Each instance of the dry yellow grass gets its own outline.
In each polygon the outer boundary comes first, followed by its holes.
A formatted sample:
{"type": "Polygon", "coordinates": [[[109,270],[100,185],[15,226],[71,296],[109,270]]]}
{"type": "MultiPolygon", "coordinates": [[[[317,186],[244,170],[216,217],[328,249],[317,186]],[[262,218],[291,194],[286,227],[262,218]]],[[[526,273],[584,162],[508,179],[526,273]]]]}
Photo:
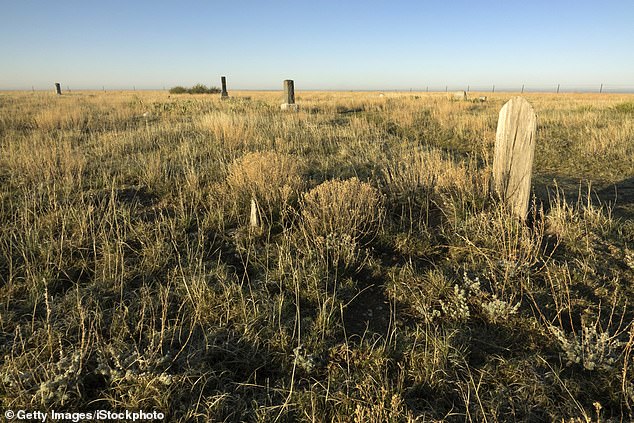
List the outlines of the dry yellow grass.
{"type": "Polygon", "coordinates": [[[559,421],[592,416],[628,420],[634,416],[633,349],[634,219],[634,95],[526,94],[539,116],[533,185],[535,203],[527,225],[511,217],[490,194],[491,158],[498,112],[513,93],[470,93],[471,98],[486,94],[487,102],[449,101],[444,93],[308,92],[297,90],[298,113],[281,112],[282,93],[232,91],[228,101],[213,95],[171,95],[161,92],[0,93],[0,372],[2,409],[148,408],[165,410],[169,421],[276,421],[559,421]],[[256,200],[264,224],[259,232],[247,228],[251,199],[256,200]]]}

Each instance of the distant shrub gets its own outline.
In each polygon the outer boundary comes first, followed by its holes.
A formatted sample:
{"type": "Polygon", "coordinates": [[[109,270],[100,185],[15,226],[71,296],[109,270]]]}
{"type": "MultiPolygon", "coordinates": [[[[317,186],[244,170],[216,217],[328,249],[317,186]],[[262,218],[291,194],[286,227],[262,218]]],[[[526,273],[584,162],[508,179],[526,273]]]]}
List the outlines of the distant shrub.
{"type": "Polygon", "coordinates": [[[208,87],[202,84],[196,84],[191,88],[187,88],[180,86],[172,87],[169,92],[172,94],[182,94],[186,93],[193,94],[214,94],[222,92],[219,88],[215,87],[208,87]]]}
{"type": "Polygon", "coordinates": [[[209,94],[220,93],[221,91],[219,88],[215,87],[208,88],[208,87],[202,84],[197,84],[187,91],[191,94],[209,94]]]}
{"type": "Polygon", "coordinates": [[[633,114],[634,116],[634,102],[623,102],[625,103],[620,103],[614,106],[613,109],[617,112],[625,114],[633,114]]]}
{"type": "Polygon", "coordinates": [[[183,94],[188,92],[186,88],[181,86],[175,86],[177,87],[173,87],[168,91],[172,94],[183,94]]]}

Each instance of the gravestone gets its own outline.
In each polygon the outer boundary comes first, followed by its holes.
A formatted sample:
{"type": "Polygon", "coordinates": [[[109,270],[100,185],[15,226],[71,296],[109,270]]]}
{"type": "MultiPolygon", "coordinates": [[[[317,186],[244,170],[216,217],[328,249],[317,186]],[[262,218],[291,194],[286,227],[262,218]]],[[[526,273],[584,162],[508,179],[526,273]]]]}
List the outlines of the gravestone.
{"type": "Polygon", "coordinates": [[[281,106],[281,110],[298,111],[298,106],[295,102],[294,87],[294,80],[284,80],[283,84],[284,90],[284,94],[285,102],[281,106]]]}
{"type": "Polygon", "coordinates": [[[221,87],[222,85],[221,97],[222,99],[226,99],[228,98],[228,94],[226,84],[226,78],[225,76],[221,76],[221,87]]]}
{"type": "Polygon", "coordinates": [[[502,108],[499,114],[493,163],[493,185],[496,192],[512,211],[523,220],[527,217],[530,196],[531,182],[536,133],[536,115],[531,105],[523,97],[515,97],[508,101],[502,108]]]}
{"type": "Polygon", "coordinates": [[[450,94],[450,99],[456,101],[466,101],[467,99],[467,93],[464,91],[457,91],[450,94]]]}
{"type": "Polygon", "coordinates": [[[256,200],[252,198],[251,200],[250,219],[250,227],[254,229],[260,228],[260,224],[259,213],[256,200]]]}

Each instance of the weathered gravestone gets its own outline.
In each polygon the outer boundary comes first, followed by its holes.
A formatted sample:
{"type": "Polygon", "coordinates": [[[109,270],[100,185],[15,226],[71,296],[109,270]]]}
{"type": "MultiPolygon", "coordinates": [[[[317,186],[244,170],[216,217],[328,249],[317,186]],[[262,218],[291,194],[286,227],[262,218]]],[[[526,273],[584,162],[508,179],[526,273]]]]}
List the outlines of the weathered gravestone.
{"type": "Polygon", "coordinates": [[[252,229],[256,229],[260,227],[260,222],[259,213],[256,200],[252,198],[251,200],[250,221],[250,226],[252,229]]]}
{"type": "Polygon", "coordinates": [[[528,211],[536,133],[536,115],[531,105],[523,97],[515,97],[508,101],[502,108],[499,114],[493,163],[493,185],[496,192],[519,218],[525,219],[528,211]]]}
{"type": "Polygon", "coordinates": [[[294,80],[284,80],[283,87],[284,85],[284,94],[285,102],[281,106],[281,110],[298,111],[298,106],[295,102],[294,87],[294,80]]]}
{"type": "Polygon", "coordinates": [[[467,93],[464,91],[458,91],[451,93],[449,97],[451,99],[449,100],[460,101],[466,101],[467,99],[467,93]]]}
{"type": "Polygon", "coordinates": [[[226,83],[226,78],[225,76],[221,76],[221,84],[222,88],[221,95],[221,99],[227,99],[228,97],[228,95],[226,83]]]}
{"type": "Polygon", "coordinates": [[[61,84],[59,83],[55,83],[56,94],[59,95],[63,94],[62,93],[61,88],[61,84]]]}

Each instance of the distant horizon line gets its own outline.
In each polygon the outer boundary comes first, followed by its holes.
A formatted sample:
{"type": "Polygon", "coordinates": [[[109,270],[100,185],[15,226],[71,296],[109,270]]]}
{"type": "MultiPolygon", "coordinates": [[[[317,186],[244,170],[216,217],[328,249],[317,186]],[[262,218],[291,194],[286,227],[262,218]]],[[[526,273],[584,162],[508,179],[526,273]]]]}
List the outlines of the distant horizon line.
{"type": "MultiPolygon", "coordinates": [[[[472,87],[449,86],[442,87],[432,86],[421,88],[343,88],[336,89],[314,88],[295,89],[296,92],[399,92],[426,93],[439,93],[460,91],[482,93],[513,92],[536,93],[591,93],[630,94],[634,93],[634,85],[614,85],[606,84],[594,86],[583,84],[576,86],[559,86],[547,87],[525,86],[491,86],[487,87],[477,86],[472,87]]],[[[62,85],[62,92],[79,92],[84,91],[103,92],[163,91],[168,92],[172,87],[135,88],[137,87],[89,88],[84,87],[76,88],[62,85]]],[[[50,88],[0,88],[0,92],[55,92],[55,85],[50,88]]],[[[283,91],[282,87],[278,88],[229,88],[228,92],[253,91],[270,92],[283,91]]]]}
{"type": "MultiPolygon", "coordinates": [[[[405,87],[401,87],[329,88],[317,88],[309,86],[305,88],[296,85],[296,91],[357,92],[453,92],[458,91],[479,92],[550,92],[559,93],[563,92],[600,93],[604,92],[619,93],[634,93],[634,84],[590,83],[573,83],[569,84],[553,83],[511,83],[499,84],[493,83],[483,84],[460,83],[456,84],[438,83],[405,87]]],[[[190,87],[186,84],[166,85],[168,84],[152,85],[141,84],[137,89],[136,84],[114,84],[108,88],[107,84],[82,86],[76,88],[59,81],[53,81],[45,89],[41,85],[21,86],[17,88],[4,88],[0,87],[0,91],[44,91],[55,90],[57,83],[63,91],[168,91],[175,87],[190,87]]],[[[227,91],[283,91],[283,87],[254,88],[250,87],[246,88],[242,87],[233,88],[229,86],[227,91]]],[[[221,89],[213,84],[208,84],[210,88],[221,89]]],[[[197,82],[193,86],[206,83],[197,82]]]]}

